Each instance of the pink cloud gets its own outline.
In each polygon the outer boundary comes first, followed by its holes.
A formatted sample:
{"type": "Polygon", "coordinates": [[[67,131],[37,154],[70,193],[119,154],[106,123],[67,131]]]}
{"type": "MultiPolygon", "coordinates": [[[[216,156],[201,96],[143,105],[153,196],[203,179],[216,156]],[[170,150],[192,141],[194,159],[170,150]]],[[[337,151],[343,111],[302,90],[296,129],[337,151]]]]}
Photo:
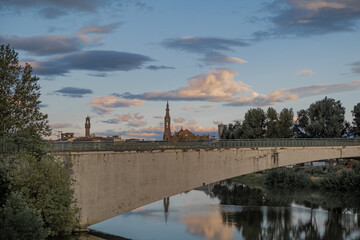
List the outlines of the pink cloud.
{"type": "Polygon", "coordinates": [[[134,106],[142,106],[145,102],[144,100],[134,99],[122,99],[115,96],[109,95],[111,96],[97,97],[93,98],[90,102],[94,111],[100,115],[110,113],[115,108],[127,107],[134,106]]]}
{"type": "Polygon", "coordinates": [[[184,123],[185,121],[185,119],[183,118],[174,118],[174,122],[177,123],[184,123]]]}
{"type": "Polygon", "coordinates": [[[312,70],[308,69],[304,69],[302,70],[298,72],[297,71],[297,75],[304,77],[310,76],[314,74],[312,70]]]}

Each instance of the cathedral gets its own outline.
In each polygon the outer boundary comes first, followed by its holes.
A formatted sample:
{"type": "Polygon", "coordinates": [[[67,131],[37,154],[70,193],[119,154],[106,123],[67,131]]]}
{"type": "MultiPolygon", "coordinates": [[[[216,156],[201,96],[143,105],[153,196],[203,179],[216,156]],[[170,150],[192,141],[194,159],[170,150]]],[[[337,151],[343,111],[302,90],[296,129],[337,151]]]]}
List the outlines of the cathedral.
{"type": "Polygon", "coordinates": [[[170,112],[169,114],[170,111],[168,102],[167,101],[166,108],[166,113],[164,119],[164,131],[163,140],[166,141],[174,141],[193,140],[209,140],[209,135],[201,136],[193,134],[192,132],[187,129],[183,130],[182,128],[177,132],[174,133],[174,135],[171,135],[170,122],[171,124],[170,112]]]}

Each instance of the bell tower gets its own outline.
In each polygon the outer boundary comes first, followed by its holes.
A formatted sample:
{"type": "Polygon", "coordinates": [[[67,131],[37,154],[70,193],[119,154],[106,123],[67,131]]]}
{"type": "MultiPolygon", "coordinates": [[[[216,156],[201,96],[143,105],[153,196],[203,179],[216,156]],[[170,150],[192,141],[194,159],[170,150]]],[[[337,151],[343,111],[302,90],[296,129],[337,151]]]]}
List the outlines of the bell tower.
{"type": "Polygon", "coordinates": [[[164,132],[163,139],[164,141],[168,141],[171,140],[171,136],[170,123],[171,121],[169,111],[170,111],[169,109],[169,105],[167,101],[166,110],[166,114],[164,118],[164,132]]]}
{"type": "Polygon", "coordinates": [[[90,129],[91,123],[90,125],[90,120],[89,116],[86,117],[85,128],[85,136],[86,138],[90,138],[90,129]]]}

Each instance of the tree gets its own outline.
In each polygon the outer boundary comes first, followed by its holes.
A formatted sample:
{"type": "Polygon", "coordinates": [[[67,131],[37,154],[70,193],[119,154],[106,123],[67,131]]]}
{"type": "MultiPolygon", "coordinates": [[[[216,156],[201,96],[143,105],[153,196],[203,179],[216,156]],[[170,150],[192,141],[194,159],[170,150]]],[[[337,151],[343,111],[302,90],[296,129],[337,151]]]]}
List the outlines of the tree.
{"type": "Polygon", "coordinates": [[[50,155],[45,155],[39,160],[31,154],[21,152],[11,159],[12,165],[10,182],[10,190],[14,192],[18,191],[22,193],[30,208],[38,210],[41,214],[45,227],[50,230],[50,235],[69,234],[77,227],[78,221],[77,217],[78,211],[75,205],[74,191],[72,187],[72,181],[66,169],[63,164],[50,155]]]}
{"type": "Polygon", "coordinates": [[[293,136],[293,132],[291,128],[293,126],[293,122],[294,114],[292,109],[290,109],[285,108],[280,112],[279,119],[277,127],[278,125],[278,136],[281,138],[289,138],[293,136]]]}
{"type": "Polygon", "coordinates": [[[40,212],[33,209],[29,207],[24,198],[21,192],[12,192],[4,205],[3,209],[0,209],[0,239],[19,239],[38,240],[45,239],[49,235],[49,231],[44,227],[44,223],[41,216],[40,212]]]}
{"type": "Polygon", "coordinates": [[[266,116],[264,111],[260,108],[255,108],[257,109],[250,109],[245,115],[244,120],[242,125],[244,133],[243,132],[244,138],[251,138],[249,139],[258,138],[263,138],[265,134],[265,124],[266,116]]]}
{"type": "Polygon", "coordinates": [[[360,137],[360,103],[358,103],[358,104],[354,106],[352,113],[353,117],[354,118],[352,123],[353,123],[352,133],[357,137],[360,137]]]}
{"type": "Polygon", "coordinates": [[[13,134],[19,132],[26,132],[31,134],[50,135],[50,130],[48,124],[47,115],[40,112],[40,87],[37,82],[38,82],[39,78],[35,76],[32,76],[32,67],[26,63],[24,67],[20,66],[17,53],[7,45],[8,46],[1,45],[0,48],[0,122],[2,126],[0,126],[0,136],[3,135],[13,134]]]}
{"type": "Polygon", "coordinates": [[[275,138],[279,137],[278,130],[278,115],[275,109],[271,107],[269,107],[266,114],[267,119],[266,120],[266,137],[269,138],[275,138]]]}
{"type": "Polygon", "coordinates": [[[307,112],[308,111],[303,109],[297,112],[297,119],[295,122],[293,131],[296,138],[297,137],[302,138],[309,137],[309,135],[306,130],[306,129],[309,124],[309,120],[310,122],[307,112]]]}
{"type": "Polygon", "coordinates": [[[300,137],[327,138],[342,137],[346,129],[344,116],[345,110],[340,101],[335,101],[334,99],[325,97],[324,99],[311,104],[307,110],[302,110],[298,112],[298,117],[297,121],[295,125],[295,136],[300,137]]]}

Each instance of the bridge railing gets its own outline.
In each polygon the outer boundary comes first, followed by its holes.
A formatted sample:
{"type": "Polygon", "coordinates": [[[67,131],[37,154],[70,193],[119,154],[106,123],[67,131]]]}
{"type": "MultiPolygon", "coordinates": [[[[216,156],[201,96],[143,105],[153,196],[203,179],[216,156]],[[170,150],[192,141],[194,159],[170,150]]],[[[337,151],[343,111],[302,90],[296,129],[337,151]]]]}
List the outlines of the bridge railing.
{"type": "Polygon", "coordinates": [[[127,142],[75,142],[55,142],[49,145],[49,151],[133,151],[159,150],[176,149],[200,149],[223,148],[246,148],[269,147],[304,147],[327,146],[360,146],[360,138],[355,138],[349,139],[345,138],[319,139],[306,139],[295,138],[291,139],[251,139],[229,140],[198,141],[149,141],[127,142]]]}

